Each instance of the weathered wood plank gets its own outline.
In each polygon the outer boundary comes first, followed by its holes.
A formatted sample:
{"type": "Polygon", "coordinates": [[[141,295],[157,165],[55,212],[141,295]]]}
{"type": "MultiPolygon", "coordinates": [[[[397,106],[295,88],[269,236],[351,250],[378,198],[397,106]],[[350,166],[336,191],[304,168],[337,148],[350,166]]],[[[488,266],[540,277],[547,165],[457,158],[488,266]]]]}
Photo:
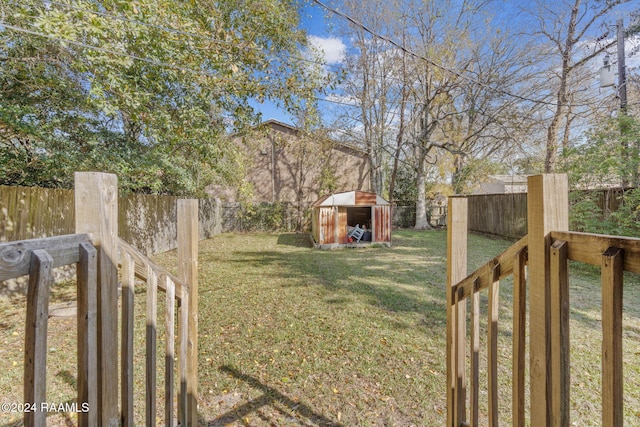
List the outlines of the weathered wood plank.
{"type": "Polygon", "coordinates": [[[133,377],[134,369],[133,363],[134,349],[134,318],[135,296],[135,259],[127,252],[122,253],[122,295],[121,362],[121,417],[123,427],[134,427],[133,417],[134,413],[133,403],[134,391],[134,381],[133,377]]]}
{"type": "Polygon", "coordinates": [[[156,427],[157,406],[156,402],[157,392],[157,299],[158,278],[153,270],[150,267],[147,275],[148,279],[146,289],[146,392],[146,399],[145,403],[146,409],[146,423],[147,427],[156,427]]]}
{"type": "Polygon", "coordinates": [[[97,404],[98,400],[97,393],[97,303],[97,250],[88,242],[80,243],[80,258],[77,270],[77,314],[78,348],[77,352],[78,366],[78,405],[86,404],[90,408],[88,412],[83,411],[78,414],[78,422],[81,427],[97,426],[98,422],[97,404]]]}
{"type": "Polygon", "coordinates": [[[555,231],[551,233],[551,239],[566,241],[569,245],[569,249],[568,256],[570,260],[582,262],[597,266],[600,266],[602,262],[602,255],[608,248],[613,247],[623,249],[625,254],[624,259],[624,270],[636,273],[640,273],[640,239],[628,237],[612,236],[585,233],[571,232],[563,232],[555,231]]]}
{"type": "Polygon", "coordinates": [[[91,238],[86,234],[73,234],[61,236],[28,240],[17,241],[0,244],[0,281],[7,280],[26,275],[29,273],[31,254],[34,250],[40,249],[49,253],[53,260],[52,268],[56,268],[62,266],[70,264],[77,263],[79,259],[79,245],[84,242],[88,242],[91,238]]]}
{"type": "Polygon", "coordinates": [[[499,276],[498,265],[495,272],[492,276],[493,281],[488,290],[488,329],[487,348],[488,388],[488,404],[489,426],[494,427],[498,426],[498,335],[499,307],[499,292],[500,284],[495,278],[499,276]]]}
{"type": "Polygon", "coordinates": [[[609,248],[602,254],[602,328],[603,332],[602,353],[602,426],[619,427],[623,426],[623,392],[622,337],[623,291],[623,279],[624,251],[619,248],[609,248]]]}
{"type": "Polygon", "coordinates": [[[188,344],[189,313],[188,309],[189,305],[189,294],[187,290],[183,295],[180,306],[179,315],[179,326],[178,330],[180,347],[179,352],[179,384],[180,382],[178,401],[178,418],[181,426],[187,426],[188,401],[187,384],[188,371],[187,366],[188,344]]]}
{"type": "Polygon", "coordinates": [[[471,339],[470,384],[470,426],[474,427],[478,427],[479,423],[479,359],[480,337],[480,292],[477,291],[473,293],[471,300],[471,339]]]}
{"type": "Polygon", "coordinates": [[[447,427],[458,427],[465,418],[466,383],[464,361],[458,371],[460,357],[464,358],[465,350],[464,343],[460,346],[459,334],[464,340],[464,330],[466,322],[466,306],[463,306],[464,302],[458,303],[460,297],[459,292],[453,292],[454,285],[467,275],[467,242],[468,208],[467,199],[462,197],[449,197],[448,202],[447,234],[447,349],[447,427]]]}
{"type": "Polygon", "coordinates": [[[166,334],[165,346],[165,427],[173,427],[173,419],[174,382],[175,330],[175,285],[169,277],[164,276],[166,291],[165,318],[165,336],[166,334]]]}
{"type": "Polygon", "coordinates": [[[570,397],[570,351],[569,304],[568,246],[566,242],[557,240],[552,244],[550,252],[551,284],[551,311],[550,315],[551,333],[551,374],[550,378],[552,391],[551,412],[551,425],[559,427],[570,425],[569,421],[570,397]]]}
{"type": "Polygon", "coordinates": [[[526,278],[527,248],[523,248],[516,256],[515,266],[513,272],[513,323],[512,362],[512,427],[525,427],[525,354],[526,332],[526,308],[527,304],[526,295],[526,278]]]}
{"type": "Polygon", "coordinates": [[[53,260],[47,252],[42,250],[33,250],[31,256],[31,264],[27,300],[25,331],[24,392],[24,402],[33,405],[33,411],[26,411],[24,415],[24,426],[29,427],[35,427],[44,426],[46,422],[46,412],[41,410],[42,404],[46,402],[46,366],[47,344],[48,314],[50,288],[53,283],[53,260]]]}
{"type": "Polygon", "coordinates": [[[188,402],[188,409],[187,420],[189,425],[197,425],[198,421],[197,405],[198,397],[198,303],[198,246],[199,242],[198,221],[198,199],[180,199],[177,207],[178,235],[178,276],[182,283],[188,284],[189,290],[189,323],[188,328],[189,340],[187,360],[188,372],[187,384],[188,402]]]}
{"type": "MultiPolygon", "coordinates": [[[[164,276],[168,277],[177,285],[176,290],[176,295],[179,300],[182,294],[182,289],[186,289],[188,285],[173,275],[163,267],[156,264],[143,254],[131,245],[122,239],[119,239],[119,246],[122,253],[126,253],[134,260],[135,276],[145,282],[148,278],[147,274],[149,266],[154,271],[157,277],[164,276]]],[[[165,283],[161,281],[159,283],[159,290],[166,292],[165,283]]]]}
{"type": "Polygon", "coordinates": [[[98,412],[101,416],[100,424],[106,426],[119,425],[118,402],[118,363],[118,279],[117,266],[118,200],[117,179],[115,175],[95,172],[75,172],[75,208],[76,232],[91,234],[93,244],[98,250],[98,345],[100,349],[98,355],[98,370],[99,394],[98,412]]]}

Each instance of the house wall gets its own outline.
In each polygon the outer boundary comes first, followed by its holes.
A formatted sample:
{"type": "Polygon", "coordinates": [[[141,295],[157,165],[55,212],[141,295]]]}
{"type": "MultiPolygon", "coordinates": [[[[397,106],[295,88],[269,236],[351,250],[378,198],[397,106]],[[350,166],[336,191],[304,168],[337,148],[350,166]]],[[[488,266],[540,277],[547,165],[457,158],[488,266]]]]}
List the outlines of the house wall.
{"type": "Polygon", "coordinates": [[[301,204],[304,209],[328,191],[322,188],[322,174],[332,176],[335,187],[332,192],[355,190],[369,191],[370,186],[368,157],[365,153],[334,141],[315,139],[302,135],[295,129],[275,123],[271,123],[267,134],[252,140],[244,139],[249,159],[246,175],[246,179],[253,187],[253,202],[284,202],[296,205],[301,204]]]}

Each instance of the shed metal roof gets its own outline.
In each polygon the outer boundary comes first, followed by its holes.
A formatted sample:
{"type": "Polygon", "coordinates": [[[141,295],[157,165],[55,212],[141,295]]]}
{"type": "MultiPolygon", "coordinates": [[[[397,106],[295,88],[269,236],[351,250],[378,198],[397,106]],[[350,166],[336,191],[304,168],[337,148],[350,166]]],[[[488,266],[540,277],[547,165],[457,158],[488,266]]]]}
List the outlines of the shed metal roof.
{"type": "Polygon", "coordinates": [[[354,191],[350,191],[323,196],[313,204],[314,207],[329,206],[364,206],[385,205],[389,205],[390,203],[381,197],[374,193],[355,190],[354,191]]]}

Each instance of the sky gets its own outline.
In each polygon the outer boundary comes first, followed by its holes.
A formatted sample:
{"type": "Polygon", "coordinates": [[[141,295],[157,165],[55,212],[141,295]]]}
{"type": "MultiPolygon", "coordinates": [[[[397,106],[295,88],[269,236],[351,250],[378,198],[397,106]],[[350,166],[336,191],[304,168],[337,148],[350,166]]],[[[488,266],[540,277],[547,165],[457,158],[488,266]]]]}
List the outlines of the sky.
{"type": "MultiPolygon", "coordinates": [[[[306,2],[301,14],[301,27],[307,31],[310,43],[318,47],[320,51],[324,52],[324,58],[327,65],[334,69],[343,62],[347,47],[344,41],[331,33],[332,22],[342,18],[338,16],[328,14],[326,10],[313,2],[306,2]]],[[[268,100],[261,104],[253,103],[254,108],[261,113],[264,121],[274,119],[289,124],[295,125],[295,118],[268,100]]],[[[640,38],[627,41],[627,49],[626,62],[627,68],[634,67],[640,67],[640,38]],[[630,54],[631,50],[636,52],[630,54]]],[[[515,9],[518,5],[518,1],[499,0],[503,16],[508,16],[513,23],[515,9]]],[[[638,9],[631,1],[626,10],[620,10],[621,16],[611,16],[612,26],[616,25],[614,19],[625,18],[625,25],[629,25],[628,10],[638,9]]],[[[591,65],[594,69],[594,79],[597,79],[602,61],[592,61],[591,65]]],[[[329,6],[339,8],[340,0],[324,0],[329,6]]],[[[332,105],[320,100],[319,105],[321,110],[328,110],[332,105]]]]}
{"type": "MultiPolygon", "coordinates": [[[[309,38],[309,42],[318,48],[324,53],[324,58],[327,65],[332,66],[338,65],[343,61],[346,49],[346,46],[342,40],[330,34],[329,25],[326,15],[325,10],[318,6],[310,2],[304,7],[301,17],[301,27],[307,31],[309,38]]],[[[254,103],[252,104],[257,111],[261,112],[263,121],[274,119],[289,124],[294,124],[295,119],[285,111],[279,108],[272,102],[266,101],[261,104],[254,103]]],[[[322,101],[319,106],[322,108],[322,101]]]]}

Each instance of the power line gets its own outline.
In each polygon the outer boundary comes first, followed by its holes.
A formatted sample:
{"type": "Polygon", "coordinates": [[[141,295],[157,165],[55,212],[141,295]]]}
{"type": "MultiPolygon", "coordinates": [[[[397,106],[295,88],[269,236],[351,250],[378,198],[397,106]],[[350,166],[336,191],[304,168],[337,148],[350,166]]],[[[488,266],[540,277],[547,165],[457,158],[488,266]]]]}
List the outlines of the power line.
{"type": "Polygon", "coordinates": [[[404,52],[418,59],[422,60],[435,67],[463,79],[495,92],[498,92],[503,94],[520,100],[544,105],[558,107],[557,103],[550,102],[542,100],[536,100],[512,93],[503,89],[497,88],[468,76],[465,75],[458,71],[446,67],[432,60],[409,49],[405,46],[388,37],[375,32],[364,24],[350,16],[338,10],[327,5],[319,0],[312,0],[317,4],[332,13],[345,19],[352,24],[362,29],[373,36],[390,44],[404,52]]]}

